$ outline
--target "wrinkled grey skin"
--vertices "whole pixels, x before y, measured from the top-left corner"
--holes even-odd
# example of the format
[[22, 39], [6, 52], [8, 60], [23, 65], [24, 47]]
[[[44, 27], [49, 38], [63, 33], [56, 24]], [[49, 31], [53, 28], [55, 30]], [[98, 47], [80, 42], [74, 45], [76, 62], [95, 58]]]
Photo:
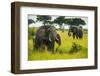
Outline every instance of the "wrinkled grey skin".
[[[73, 26], [69, 28], [68, 32], [68, 36], [74, 36], [73, 37], [74, 40], [75, 38], [78, 39], [82, 39], [83, 38], [83, 34], [82, 27], [75, 27]], [[71, 35], [71, 34], [72, 34], [73, 35]]]
[[61, 45], [61, 41], [59, 33], [58, 35], [54, 26], [42, 26], [37, 30], [35, 40], [35, 46], [33, 47], [38, 48], [36, 49], [43, 48], [43, 50], [46, 45], [48, 47], [46, 48], [50, 51], [54, 52], [54, 48], [55, 42], [56, 41], [59, 46]]

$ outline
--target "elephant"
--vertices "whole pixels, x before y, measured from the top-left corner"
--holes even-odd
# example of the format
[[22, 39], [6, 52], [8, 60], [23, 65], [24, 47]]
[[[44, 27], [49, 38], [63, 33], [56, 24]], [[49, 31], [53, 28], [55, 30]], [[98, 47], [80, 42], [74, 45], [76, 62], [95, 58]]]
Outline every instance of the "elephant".
[[47, 49], [52, 52], [54, 52], [55, 41], [60, 47], [61, 43], [61, 39], [60, 35], [56, 32], [56, 28], [53, 26], [40, 26], [36, 33], [35, 42], [35, 43], [34, 47], [38, 49], [39, 48], [43, 48], [43, 50], [46, 45], [47, 47]]
[[71, 36], [72, 33], [73, 39], [77, 38], [75, 39], [82, 39], [83, 37], [83, 35], [82, 26], [78, 27], [74, 26], [71, 26], [68, 31], [68, 36]]

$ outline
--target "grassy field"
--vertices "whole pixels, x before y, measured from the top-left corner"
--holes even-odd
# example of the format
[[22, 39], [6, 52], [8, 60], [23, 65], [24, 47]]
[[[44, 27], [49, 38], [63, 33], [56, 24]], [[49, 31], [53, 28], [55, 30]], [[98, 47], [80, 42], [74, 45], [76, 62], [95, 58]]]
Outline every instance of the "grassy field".
[[[34, 42], [31, 37], [30, 39], [29, 37], [28, 44], [28, 59], [29, 61], [36, 60], [49, 60], [64, 59], [77, 59], [82, 58], [80, 59], [85, 58], [89, 57], [88, 56], [88, 47], [87, 49], [88, 45], [88, 37], [87, 39], [88, 35], [86, 34], [84, 34], [83, 39], [73, 39], [72, 37], [68, 37], [67, 32], [69, 31], [60, 32], [62, 31], [56, 31], [60, 34], [61, 38], [61, 46], [59, 47], [55, 42], [55, 51], [57, 49], [58, 52], [53, 54], [47, 51], [47, 48], [44, 49], [43, 52], [37, 52], [32, 49], [34, 49], [33, 44], [34, 46]], [[76, 52], [74, 52], [76, 50], [73, 50], [72, 45], [73, 47], [73, 43], [75, 43], [80, 46], [81, 46], [81, 49]], [[71, 52], [72, 50], [73, 52]]]

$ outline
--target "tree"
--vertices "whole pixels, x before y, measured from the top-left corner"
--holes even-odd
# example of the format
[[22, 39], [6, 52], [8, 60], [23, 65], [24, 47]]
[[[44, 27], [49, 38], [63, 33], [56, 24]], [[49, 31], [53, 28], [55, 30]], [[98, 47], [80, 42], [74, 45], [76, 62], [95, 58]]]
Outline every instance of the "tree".
[[56, 20], [55, 18], [53, 22], [59, 25], [60, 29], [63, 31], [64, 31], [64, 26], [65, 20], [65, 16], [60, 16], [56, 18]]
[[65, 19], [65, 24], [69, 25], [73, 25], [73, 19], [71, 18], [67, 18], [69, 19]]
[[85, 25], [86, 24], [85, 21], [80, 18], [74, 18], [73, 20], [73, 24], [77, 26], [81, 25]]
[[28, 19], [28, 25], [34, 23], [35, 23], [35, 21], [31, 19]]
[[83, 19], [79, 18], [69, 18], [71, 19], [66, 19], [65, 21], [65, 25], [66, 24], [73, 26], [85, 25], [86, 23]]
[[42, 15], [41, 17], [41, 15], [37, 15], [37, 22], [40, 21], [38, 22], [43, 22], [44, 27], [51, 19], [51, 16], [46, 15]]

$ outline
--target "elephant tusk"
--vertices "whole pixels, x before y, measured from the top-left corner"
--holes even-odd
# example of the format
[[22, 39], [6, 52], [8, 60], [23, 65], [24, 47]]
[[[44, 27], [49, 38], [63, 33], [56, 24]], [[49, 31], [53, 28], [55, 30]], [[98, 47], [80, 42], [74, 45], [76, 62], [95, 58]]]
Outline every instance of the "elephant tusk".
[[50, 43], [52, 41], [50, 37], [49, 38]]

